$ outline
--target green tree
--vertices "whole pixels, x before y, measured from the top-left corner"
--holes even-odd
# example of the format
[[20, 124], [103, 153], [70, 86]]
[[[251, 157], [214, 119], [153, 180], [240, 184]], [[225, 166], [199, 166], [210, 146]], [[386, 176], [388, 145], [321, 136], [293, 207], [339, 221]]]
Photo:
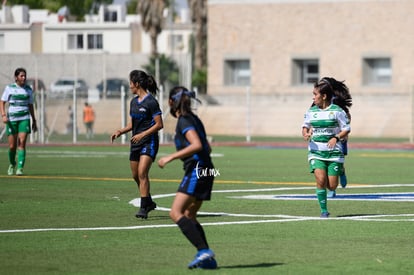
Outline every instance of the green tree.
[[31, 9], [43, 9], [44, 7], [44, 1], [42, 0], [15, 0], [13, 1], [8, 1], [13, 5], [26, 5]]
[[179, 71], [178, 66], [175, 61], [168, 57], [163, 54], [156, 56], [150, 57], [149, 64], [143, 66], [147, 73], [152, 74], [155, 78], [156, 74], [156, 61], [158, 57], [159, 63], [159, 85], [163, 85], [163, 86], [167, 91], [173, 86], [179, 85]]
[[104, 4], [108, 4], [112, 3], [112, 0], [52, 0], [13, 0], [11, 4], [16, 5], [27, 5], [31, 9], [46, 9], [52, 12], [57, 12], [61, 7], [66, 6], [69, 8], [71, 15], [75, 17], [77, 21], [83, 21], [85, 14], [88, 14], [93, 6], [94, 5]]
[[151, 56], [156, 57], [158, 54], [157, 39], [162, 30], [164, 23], [164, 15], [163, 17], [164, 10], [168, 5], [168, 0], [139, 0], [137, 6], [137, 13], [141, 15], [141, 24], [145, 32], [149, 33], [151, 41]]
[[192, 23], [194, 24], [194, 39], [195, 37], [194, 46], [194, 64], [195, 70], [200, 70], [204, 69], [207, 65], [207, 0], [188, 0], [188, 4], [191, 14]]

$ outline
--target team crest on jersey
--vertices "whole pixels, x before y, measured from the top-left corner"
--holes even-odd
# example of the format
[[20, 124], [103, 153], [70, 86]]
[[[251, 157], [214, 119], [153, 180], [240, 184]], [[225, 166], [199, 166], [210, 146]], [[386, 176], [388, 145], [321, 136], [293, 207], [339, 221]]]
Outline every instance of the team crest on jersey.
[[334, 112], [330, 112], [329, 115], [329, 119], [334, 119], [335, 117], [335, 116]]
[[141, 112], [146, 112], [146, 109], [144, 107], [140, 107], [138, 111]]

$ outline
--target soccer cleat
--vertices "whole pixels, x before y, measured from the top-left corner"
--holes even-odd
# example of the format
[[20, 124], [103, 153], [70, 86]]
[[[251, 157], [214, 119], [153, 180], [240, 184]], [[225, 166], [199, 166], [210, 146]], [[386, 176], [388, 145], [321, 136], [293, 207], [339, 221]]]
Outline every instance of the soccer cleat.
[[328, 191], [327, 198], [334, 198], [336, 195], [336, 191], [334, 190], [330, 191], [332, 190]]
[[217, 269], [217, 263], [214, 257], [211, 258], [206, 260], [202, 262], [198, 265], [198, 268], [203, 269]]
[[10, 176], [14, 174], [14, 166], [13, 165], [9, 165], [8, 172], [6, 173]]
[[320, 218], [328, 218], [330, 214], [329, 212], [322, 212], [320, 216]]
[[347, 184], [347, 178], [345, 172], [344, 173], [340, 175], [340, 185], [343, 187], [341, 188], [345, 188]]
[[[204, 262], [211, 261], [211, 259], [215, 256], [213, 251], [209, 249], [203, 249], [199, 251], [198, 252], [195, 257], [195, 258], [188, 266], [189, 269], [197, 268], [204, 264]], [[206, 264], [207, 266], [207, 263]]]
[[24, 175], [23, 170], [22, 168], [17, 168], [16, 173], [17, 176], [21, 176]]
[[146, 207], [141, 207], [140, 209], [135, 216], [138, 218], [147, 219], [148, 217], [148, 213], [156, 208], [156, 203], [154, 202], [152, 202], [151, 205], [150, 205]]

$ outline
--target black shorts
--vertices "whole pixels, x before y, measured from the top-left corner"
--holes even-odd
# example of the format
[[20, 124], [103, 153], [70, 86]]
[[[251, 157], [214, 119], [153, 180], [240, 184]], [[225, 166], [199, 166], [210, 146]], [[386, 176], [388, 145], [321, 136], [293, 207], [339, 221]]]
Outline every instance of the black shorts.
[[155, 142], [152, 143], [146, 143], [139, 146], [137, 146], [131, 147], [131, 150], [129, 160], [132, 161], [139, 161], [141, 155], [147, 155], [151, 157], [154, 162], [158, 152], [159, 146], [159, 144]]
[[211, 196], [214, 179], [214, 167], [201, 168], [203, 167], [194, 166], [187, 169], [183, 179], [177, 191], [183, 193], [193, 196], [198, 200], [210, 200]]

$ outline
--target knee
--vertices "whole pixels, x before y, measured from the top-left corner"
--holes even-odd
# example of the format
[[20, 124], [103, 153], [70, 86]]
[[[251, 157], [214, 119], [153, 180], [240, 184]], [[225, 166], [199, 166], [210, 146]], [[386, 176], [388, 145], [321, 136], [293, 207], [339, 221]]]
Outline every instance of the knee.
[[174, 223], [177, 223], [178, 221], [181, 217], [180, 213], [176, 212], [178, 211], [171, 210], [169, 213], [169, 215], [171, 219]]
[[185, 215], [188, 219], [195, 220], [196, 218], [196, 213], [194, 213], [194, 212], [187, 209], [184, 213], [184, 217]]
[[131, 176], [132, 174], [132, 177], [136, 183], [139, 183], [139, 178], [137, 173], [133, 171], [132, 170]]
[[139, 173], [137, 176], [137, 180], [139, 180], [139, 182], [143, 182], [148, 181], [148, 174], [146, 173]]

